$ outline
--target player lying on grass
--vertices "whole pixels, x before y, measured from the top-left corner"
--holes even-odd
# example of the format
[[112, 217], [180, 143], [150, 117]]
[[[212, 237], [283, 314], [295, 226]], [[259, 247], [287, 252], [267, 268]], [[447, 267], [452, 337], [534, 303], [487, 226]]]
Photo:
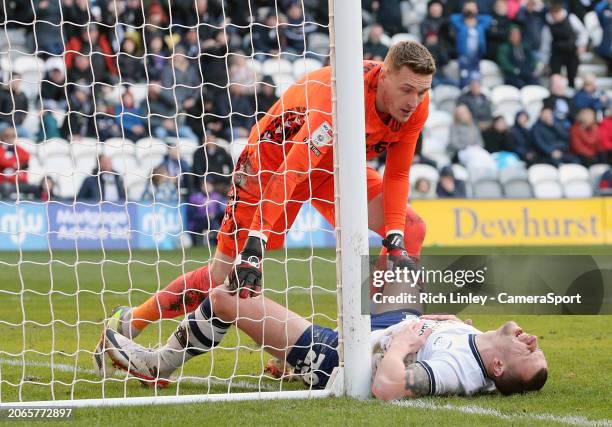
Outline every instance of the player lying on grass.
[[[384, 400], [431, 395], [469, 395], [497, 390], [505, 395], [541, 389], [547, 378], [547, 363], [535, 336], [527, 334], [513, 321], [507, 322], [497, 329], [484, 333], [450, 315], [420, 316], [415, 310], [395, 310], [372, 316], [373, 383], [372, 392], [378, 398]], [[106, 329], [103, 336], [105, 351], [115, 367], [127, 371], [150, 385], [166, 386], [172, 373], [193, 357], [208, 351], [219, 344], [235, 319], [237, 327], [248, 335], [268, 353], [292, 366], [307, 385], [318, 388], [325, 387], [332, 372], [339, 362], [337, 350], [338, 334], [331, 329], [315, 325], [264, 296], [241, 300], [223, 286], [214, 289], [197, 310], [181, 322], [164, 347], [155, 350], [145, 348], [110, 328]], [[93, 355], [97, 368], [104, 376], [106, 365], [102, 353]]]
[[[333, 160], [333, 130], [331, 88], [331, 67], [325, 67], [311, 73], [291, 86], [260, 120], [252, 128], [248, 143], [237, 162], [233, 175], [229, 201], [218, 237], [218, 247], [210, 265], [188, 273], [176, 280], [129, 313], [115, 314], [125, 320], [130, 315], [130, 336], [134, 337], [149, 324], [161, 318], [173, 318], [195, 310], [212, 287], [220, 285], [228, 278], [231, 288], [240, 290], [240, 297], [247, 297], [261, 286], [261, 263], [265, 250], [282, 248], [286, 232], [290, 229], [303, 203], [309, 201], [333, 227], [335, 223]], [[391, 47], [383, 63], [370, 61], [363, 61], [366, 125], [366, 158], [370, 160], [387, 152], [384, 177], [366, 164], [369, 228], [385, 238], [383, 252], [388, 254], [397, 266], [404, 267], [413, 263], [408, 256], [418, 257], [425, 235], [425, 223], [408, 205], [409, 173], [418, 137], [428, 117], [430, 86], [436, 69], [434, 59], [426, 48], [415, 42], [401, 42]]]

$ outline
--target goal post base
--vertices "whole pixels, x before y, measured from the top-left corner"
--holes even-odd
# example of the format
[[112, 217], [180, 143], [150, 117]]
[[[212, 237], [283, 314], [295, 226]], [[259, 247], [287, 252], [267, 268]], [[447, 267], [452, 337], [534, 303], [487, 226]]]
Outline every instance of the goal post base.
[[263, 400], [292, 399], [305, 399], [324, 398], [332, 396], [331, 390], [323, 390], [288, 391], [276, 392], [256, 392], [201, 395], [160, 396], [93, 399], [71, 400], [16, 402], [0, 403], [0, 410], [5, 410], [9, 408], [62, 407], [78, 408], [87, 407], [108, 407], [131, 406], [160, 405], [198, 403], [232, 401]]

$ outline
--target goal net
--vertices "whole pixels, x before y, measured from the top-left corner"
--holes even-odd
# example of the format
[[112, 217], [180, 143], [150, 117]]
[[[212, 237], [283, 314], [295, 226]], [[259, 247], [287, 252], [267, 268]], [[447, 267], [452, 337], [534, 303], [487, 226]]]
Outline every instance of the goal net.
[[[353, 184], [365, 179], [365, 171], [345, 166], [365, 161], [365, 155], [341, 150], [343, 139], [353, 145], [364, 138], [362, 94], [354, 89], [361, 86], [361, 9], [358, 1], [261, 1], [195, 0], [184, 2], [137, 0], [48, 0], [5, 4], [0, 41], [2, 87], [0, 93], [0, 277], [0, 406], [34, 403], [65, 405], [133, 404], [225, 399], [322, 397], [333, 393], [364, 397], [368, 392], [369, 371], [368, 349], [369, 323], [360, 313], [361, 255], [366, 254], [365, 190]], [[234, 326], [218, 346], [188, 362], [173, 374], [168, 388], [142, 387], [138, 379], [117, 368], [101, 378], [93, 367], [92, 356], [106, 321], [117, 306], [137, 307], [176, 278], [211, 264], [221, 233], [220, 228], [241, 201], [226, 197], [237, 190], [232, 172], [246, 148], [261, 153], [259, 145], [285, 142], [258, 131], [259, 138], [248, 140], [252, 128], [287, 89], [306, 74], [331, 64], [333, 111], [325, 111], [333, 120], [335, 171], [318, 171], [336, 180], [336, 224], [335, 229], [318, 212], [313, 194], [284, 204], [285, 216], [298, 204], [303, 204], [294, 222], [281, 231], [285, 243], [277, 250], [267, 252], [263, 263], [264, 295], [313, 323], [339, 331], [339, 373], [333, 389], [317, 390], [297, 379], [290, 370], [275, 372], [267, 365], [272, 356]], [[134, 341], [148, 348], [160, 348], [189, 312], [181, 304], [175, 316], [152, 322]], [[310, 106], [301, 111], [288, 110], [276, 117], [282, 136], [289, 132], [296, 115], [307, 122]], [[360, 244], [344, 237], [361, 233]], [[261, 170], [250, 177], [261, 183]], [[348, 326], [354, 333], [344, 336], [342, 330]]]

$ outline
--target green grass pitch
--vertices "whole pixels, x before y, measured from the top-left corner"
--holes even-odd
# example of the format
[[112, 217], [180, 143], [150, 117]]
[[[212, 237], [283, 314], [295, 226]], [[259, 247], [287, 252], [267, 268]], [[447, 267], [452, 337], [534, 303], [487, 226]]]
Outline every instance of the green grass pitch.
[[[155, 391], [119, 376], [103, 383], [92, 372], [91, 353], [99, 336], [103, 319], [119, 304], [137, 304], [181, 273], [196, 268], [211, 256], [206, 250], [196, 249], [187, 252], [108, 252], [0, 253], [0, 400], [4, 403], [13, 401], [154, 395]], [[504, 397], [496, 395], [467, 398], [429, 398], [397, 404], [334, 398], [320, 400], [213, 403], [193, 405], [151, 406], [76, 410], [75, 424], [102, 425], [132, 425], [180, 423], [187, 425], [306, 425], [484, 425], [497, 424], [520, 425], [612, 425], [612, 316], [513, 316], [524, 329], [537, 335], [549, 361], [549, 381], [542, 392], [524, 396]], [[336, 310], [334, 250], [291, 250], [274, 252], [266, 267], [266, 295], [315, 322], [329, 327], [335, 324]], [[269, 357], [247, 337], [232, 328], [221, 348], [190, 361], [182, 371], [183, 381], [157, 393], [162, 395], [214, 393], [305, 389], [300, 382], [280, 382], [264, 375], [263, 368]], [[486, 253], [555, 254], [612, 254], [612, 247], [547, 248], [428, 248], [426, 254]], [[137, 340], [147, 346], [163, 342], [176, 325], [176, 321], [168, 320], [152, 326]], [[472, 315], [475, 326], [483, 330], [494, 328], [506, 320], [508, 316]], [[291, 288], [284, 292], [287, 282]]]

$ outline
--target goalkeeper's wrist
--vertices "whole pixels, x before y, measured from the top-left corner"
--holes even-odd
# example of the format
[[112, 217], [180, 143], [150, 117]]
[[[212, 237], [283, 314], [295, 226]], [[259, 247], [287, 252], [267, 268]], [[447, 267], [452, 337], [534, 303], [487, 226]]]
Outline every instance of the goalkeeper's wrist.
[[386, 238], [382, 241], [382, 245], [389, 250], [400, 249], [405, 250], [404, 239], [403, 234], [390, 232], [388, 233]]
[[249, 235], [241, 252], [243, 258], [253, 256], [260, 258], [262, 258], [263, 254], [265, 250], [266, 244], [265, 240], [255, 236]]

